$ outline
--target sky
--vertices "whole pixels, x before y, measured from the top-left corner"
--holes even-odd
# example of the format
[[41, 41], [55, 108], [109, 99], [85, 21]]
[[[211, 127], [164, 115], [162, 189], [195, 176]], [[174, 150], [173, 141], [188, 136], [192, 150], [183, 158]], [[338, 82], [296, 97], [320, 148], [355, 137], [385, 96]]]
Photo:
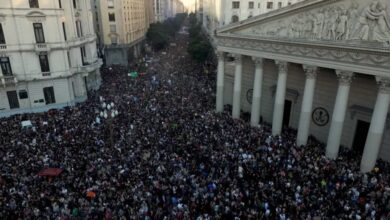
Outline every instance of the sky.
[[191, 6], [195, 4], [195, 0], [181, 0], [186, 7], [187, 7]]

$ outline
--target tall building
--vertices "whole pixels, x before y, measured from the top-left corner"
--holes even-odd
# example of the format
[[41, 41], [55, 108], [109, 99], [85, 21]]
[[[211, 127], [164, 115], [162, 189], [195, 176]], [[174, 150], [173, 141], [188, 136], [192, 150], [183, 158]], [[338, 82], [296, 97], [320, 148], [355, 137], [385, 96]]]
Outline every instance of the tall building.
[[151, 24], [155, 22], [155, 18], [154, 13], [153, 4], [154, 0], [145, 0], [145, 9], [146, 17], [145, 21], [148, 28], [149, 28], [150, 24]]
[[0, 2], [0, 67], [0, 117], [18, 113], [43, 111], [53, 108], [58, 108], [74, 104], [87, 98], [87, 91], [99, 88], [101, 81], [99, 69], [102, 62], [98, 58], [96, 48], [96, 38], [91, 20], [91, 7], [88, 1], [82, 0], [61, 0], [57, 1], [49, 0], [9, 0]]
[[340, 0], [336, 1], [322, 0], [300, 2], [291, 6], [223, 27], [217, 31], [218, 64], [216, 112], [223, 111], [224, 104], [232, 104], [232, 118], [240, 118], [240, 110], [251, 113], [251, 125], [256, 127], [261, 119], [272, 124], [272, 135], [281, 135], [283, 127], [297, 129], [297, 146], [306, 145], [311, 136], [326, 144], [324, 148], [325, 154], [329, 159], [337, 159], [341, 146], [351, 149], [353, 154], [361, 155], [360, 165], [362, 173], [371, 171], [379, 158], [390, 162], [390, 116], [389, 112], [390, 98], [390, 28], [386, 23], [388, 16], [385, 9], [390, 7], [390, 0]]
[[176, 14], [180, 13], [184, 13], [186, 9], [185, 8], [183, 2], [180, 0], [153, 0], [153, 10], [154, 8], [155, 21], [162, 22], [169, 18], [175, 17]]
[[[247, 19], [257, 15], [263, 14], [273, 10], [288, 6], [303, 0], [197, 0], [198, 4], [197, 3], [198, 7], [197, 11], [201, 11], [203, 16], [202, 22], [204, 30], [211, 36], [213, 36], [216, 29], [226, 25]], [[211, 39], [213, 42], [215, 38], [212, 37]], [[215, 45], [215, 42], [212, 43]]]
[[157, 22], [163, 22], [165, 19], [165, 12], [164, 14], [165, 8], [165, 4], [166, 0], [153, 0], [153, 8], [155, 19], [153, 19]]
[[107, 0], [101, 1], [97, 0], [93, 0], [95, 19], [95, 27], [99, 40], [99, 47], [105, 58], [108, 65], [116, 64], [127, 65], [129, 61], [140, 56], [143, 46], [145, 38], [145, 35], [149, 26], [148, 22], [149, 18], [147, 6], [148, 5], [147, 0]]

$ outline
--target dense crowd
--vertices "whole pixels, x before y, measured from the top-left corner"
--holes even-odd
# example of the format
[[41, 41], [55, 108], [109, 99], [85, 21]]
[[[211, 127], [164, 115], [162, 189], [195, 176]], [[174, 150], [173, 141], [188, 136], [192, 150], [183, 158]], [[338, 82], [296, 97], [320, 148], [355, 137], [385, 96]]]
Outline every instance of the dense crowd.
[[[359, 173], [357, 156], [344, 149], [337, 160], [333, 161], [324, 157], [324, 146], [313, 140], [306, 146], [295, 146], [295, 131], [285, 128], [281, 137], [270, 136], [270, 126], [264, 123], [257, 128], [251, 128], [245, 121], [232, 119], [228, 111], [220, 114], [214, 113], [215, 95], [215, 70], [205, 75], [204, 68], [193, 62], [186, 54], [187, 37], [181, 34], [177, 39], [177, 46], [170, 47], [164, 54], [160, 52], [148, 57], [147, 72], [135, 78], [128, 75], [128, 69], [121, 67], [102, 68], [103, 84], [99, 91], [90, 93], [87, 101], [74, 107], [33, 114], [18, 115], [0, 120], [0, 156], [1, 160], [0, 175], [0, 219], [194, 219], [198, 220], [225, 219], [390, 219], [390, 183], [389, 164], [379, 161], [374, 171], [366, 174]], [[108, 103], [113, 102], [120, 113], [113, 121], [114, 147], [110, 143], [110, 124], [98, 115], [101, 109], [100, 96]], [[37, 175], [39, 171], [48, 167], [64, 169], [59, 176], [50, 178]], [[34, 129], [22, 129], [20, 124], [24, 119], [33, 121]]]

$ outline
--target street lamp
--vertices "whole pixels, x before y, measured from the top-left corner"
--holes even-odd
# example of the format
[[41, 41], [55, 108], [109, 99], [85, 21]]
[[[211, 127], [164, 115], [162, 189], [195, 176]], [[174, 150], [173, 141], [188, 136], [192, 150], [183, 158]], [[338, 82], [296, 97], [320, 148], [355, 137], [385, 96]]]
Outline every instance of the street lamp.
[[117, 117], [119, 113], [117, 109], [115, 109], [116, 105], [112, 102], [107, 104], [102, 96], [101, 98], [100, 96], [101, 109], [100, 114], [99, 114], [101, 118], [104, 118], [109, 123], [110, 133], [110, 143], [111, 147], [114, 147], [113, 134], [113, 119]]

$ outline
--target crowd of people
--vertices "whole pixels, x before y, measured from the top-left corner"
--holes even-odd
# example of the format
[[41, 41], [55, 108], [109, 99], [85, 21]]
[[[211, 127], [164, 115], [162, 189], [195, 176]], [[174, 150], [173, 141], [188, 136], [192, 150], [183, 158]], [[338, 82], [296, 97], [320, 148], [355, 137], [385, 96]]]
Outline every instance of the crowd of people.
[[[215, 114], [215, 75], [212, 71], [208, 74], [186, 54], [187, 35], [178, 35], [176, 46], [150, 56], [146, 73], [136, 77], [130, 77], [126, 68], [117, 66], [102, 68], [103, 84], [97, 92], [91, 92], [87, 101], [76, 106], [42, 113], [19, 115], [1, 119], [0, 142], [0, 213], [1, 219], [174, 219], [194, 219], [198, 220], [225, 219], [390, 219], [390, 165], [380, 161], [371, 173], [359, 174], [358, 158], [351, 152], [343, 150], [337, 160], [329, 160], [324, 155], [324, 146], [312, 140], [307, 146], [295, 146], [295, 131], [286, 128], [281, 136], [271, 137], [270, 125], [264, 123], [253, 129], [245, 121], [232, 119], [229, 112]], [[113, 146], [110, 142], [111, 135], [109, 123], [98, 115], [101, 110], [101, 97], [108, 103], [113, 102], [119, 114], [112, 122]], [[54, 178], [37, 175], [41, 170], [48, 167], [63, 169], [62, 173]], [[20, 122], [27, 119], [33, 122], [34, 129], [21, 129]]]

